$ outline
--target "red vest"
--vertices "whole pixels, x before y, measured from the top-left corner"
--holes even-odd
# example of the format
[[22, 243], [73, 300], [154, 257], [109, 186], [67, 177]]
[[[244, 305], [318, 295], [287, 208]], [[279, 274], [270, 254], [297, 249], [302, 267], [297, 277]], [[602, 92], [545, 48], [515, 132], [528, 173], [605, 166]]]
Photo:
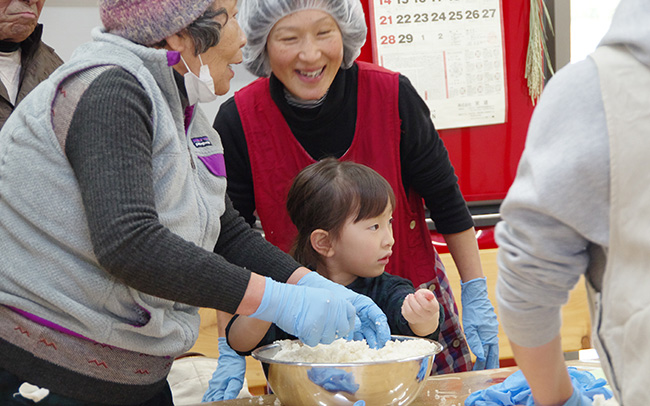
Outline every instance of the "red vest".
[[[416, 287], [435, 278], [435, 254], [425, 220], [423, 202], [420, 196], [411, 189], [407, 198], [402, 182], [400, 158], [400, 121], [398, 109], [398, 99], [399, 75], [372, 64], [358, 62], [358, 94], [356, 130], [351, 147], [340, 159], [361, 163], [371, 167], [388, 180], [394, 190], [397, 200], [393, 224], [395, 243], [391, 260], [386, 269], [390, 273], [404, 277], [412, 281]], [[235, 100], [241, 119], [249, 151], [257, 212], [267, 239], [287, 253], [298, 231], [290, 221], [286, 208], [286, 197], [292, 181], [301, 169], [315, 162], [295, 138], [280, 111], [271, 98], [268, 78], [261, 78], [236, 93]]]
[[[388, 272], [411, 280], [416, 288], [423, 283], [431, 282], [437, 298], [444, 310], [445, 320], [441, 326], [440, 341], [444, 348], [435, 358], [434, 370], [437, 374], [471, 370], [471, 361], [468, 347], [461, 329], [456, 305], [441, 261], [433, 247], [425, 220], [423, 201], [415, 191], [410, 190], [408, 199], [401, 179], [400, 147], [400, 121], [398, 107], [399, 75], [374, 65], [357, 61], [359, 69], [356, 131], [350, 148], [341, 158], [370, 166], [387, 179], [393, 188], [397, 199], [393, 226], [395, 242], [391, 259], [386, 268]], [[289, 251], [297, 232], [290, 220], [286, 208], [286, 198], [293, 179], [303, 168], [315, 162], [307, 153], [295, 138], [281, 113], [271, 98], [268, 79], [259, 79], [235, 94], [235, 100], [241, 119], [249, 152], [255, 195], [256, 208], [267, 239], [285, 251]]]

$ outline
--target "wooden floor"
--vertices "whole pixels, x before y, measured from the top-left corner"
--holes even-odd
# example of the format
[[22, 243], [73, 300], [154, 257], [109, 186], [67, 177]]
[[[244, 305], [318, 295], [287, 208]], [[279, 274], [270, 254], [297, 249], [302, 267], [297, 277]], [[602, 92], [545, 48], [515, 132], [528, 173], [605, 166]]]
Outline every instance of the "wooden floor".
[[[590, 338], [591, 326], [584, 283], [582, 279], [571, 294], [569, 301], [562, 311], [563, 325], [561, 330], [563, 350], [568, 353], [591, 347]], [[217, 342], [216, 311], [209, 309], [201, 309], [200, 312], [202, 320], [199, 338], [191, 351], [201, 353], [207, 356], [218, 358]], [[496, 249], [481, 250], [481, 259], [485, 275], [488, 279], [488, 293], [492, 302], [496, 307], [495, 292], [495, 287], [497, 276]], [[247, 357], [247, 365], [246, 378], [252, 395], [259, 395], [265, 393], [266, 383], [260, 363], [251, 357]], [[459, 310], [462, 315], [462, 308], [460, 304], [460, 283], [458, 274], [450, 254], [440, 254], [445, 265], [450, 283], [458, 305]], [[499, 335], [499, 344], [500, 358], [504, 364], [509, 365], [512, 358], [512, 353], [506, 337], [500, 328]]]

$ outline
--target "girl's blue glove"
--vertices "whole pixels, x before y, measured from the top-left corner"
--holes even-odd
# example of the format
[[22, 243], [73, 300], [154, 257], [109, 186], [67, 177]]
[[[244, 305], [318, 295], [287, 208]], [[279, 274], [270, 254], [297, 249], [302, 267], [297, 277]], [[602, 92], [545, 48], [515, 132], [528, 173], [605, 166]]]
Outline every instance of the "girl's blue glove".
[[461, 284], [462, 320], [463, 327], [468, 344], [471, 350], [477, 358], [473, 369], [477, 370], [499, 368], [498, 323], [496, 314], [492, 305], [488, 297], [486, 278], [477, 278]]
[[[316, 272], [310, 272], [301, 278], [297, 284], [300, 286], [308, 286], [330, 290], [339, 297], [347, 299], [355, 308], [358, 321], [355, 325], [353, 339], [365, 339], [370, 348], [382, 348], [391, 337], [390, 329], [385, 315], [381, 309], [368, 297], [357, 293], [349, 289], [322, 276]], [[339, 333], [339, 337], [345, 337], [345, 334]]]
[[241, 391], [244, 381], [246, 366], [245, 357], [238, 354], [228, 345], [225, 337], [218, 337], [218, 343], [219, 355], [217, 368], [209, 382], [209, 387], [202, 398], [202, 402], [209, 402], [235, 399]]
[[344, 297], [326, 289], [280, 283], [266, 277], [265, 290], [260, 306], [249, 316], [274, 323], [283, 330], [297, 337], [307, 345], [314, 346], [320, 343], [329, 344], [339, 337], [347, 336], [354, 328], [355, 316], [355, 308]]

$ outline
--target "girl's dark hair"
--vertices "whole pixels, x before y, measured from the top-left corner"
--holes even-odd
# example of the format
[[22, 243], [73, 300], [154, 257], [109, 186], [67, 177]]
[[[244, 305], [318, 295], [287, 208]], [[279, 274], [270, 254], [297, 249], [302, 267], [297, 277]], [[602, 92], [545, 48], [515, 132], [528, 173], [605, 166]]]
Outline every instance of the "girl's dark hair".
[[[209, 49], [218, 44], [220, 40], [221, 31], [223, 27], [228, 21], [229, 17], [226, 8], [221, 8], [215, 10], [208, 8], [202, 15], [182, 30], [181, 33], [185, 33], [194, 41], [194, 53], [197, 55], [204, 53]], [[226, 20], [223, 24], [215, 19], [216, 17], [225, 14]], [[164, 40], [153, 46], [160, 48], [166, 46], [166, 41]]]
[[353, 217], [355, 222], [381, 215], [389, 204], [395, 208], [395, 196], [390, 184], [374, 170], [366, 166], [348, 161], [339, 161], [334, 158], [326, 158], [303, 169], [295, 178], [288, 194], [287, 209], [290, 217], [298, 231], [291, 253], [297, 261], [305, 266], [315, 269], [320, 257], [312, 247], [310, 239], [311, 233], [317, 229], [322, 229], [337, 237], [348, 218]]

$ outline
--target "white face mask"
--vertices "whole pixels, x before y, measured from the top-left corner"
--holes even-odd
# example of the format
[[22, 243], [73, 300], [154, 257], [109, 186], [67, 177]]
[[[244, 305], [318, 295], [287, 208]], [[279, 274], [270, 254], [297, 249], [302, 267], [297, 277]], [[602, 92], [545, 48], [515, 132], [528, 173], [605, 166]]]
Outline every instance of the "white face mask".
[[188, 71], [184, 76], [184, 81], [190, 105], [194, 105], [198, 102], [205, 103], [216, 100], [217, 96], [215, 93], [214, 84], [208, 65], [204, 65], [199, 54], [199, 59], [201, 64], [199, 76], [197, 77], [190, 69], [182, 57], [181, 58]]

